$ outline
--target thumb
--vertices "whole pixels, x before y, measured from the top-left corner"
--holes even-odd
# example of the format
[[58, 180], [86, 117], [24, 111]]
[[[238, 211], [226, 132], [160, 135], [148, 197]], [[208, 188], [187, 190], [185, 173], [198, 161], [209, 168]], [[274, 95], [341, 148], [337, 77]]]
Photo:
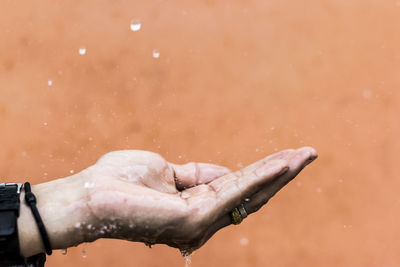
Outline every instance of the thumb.
[[213, 164], [191, 162], [186, 164], [181, 165], [169, 163], [173, 170], [174, 170], [174, 174], [176, 186], [178, 190], [182, 190], [191, 187], [201, 184], [206, 184], [218, 178], [231, 172], [228, 168], [221, 166]]

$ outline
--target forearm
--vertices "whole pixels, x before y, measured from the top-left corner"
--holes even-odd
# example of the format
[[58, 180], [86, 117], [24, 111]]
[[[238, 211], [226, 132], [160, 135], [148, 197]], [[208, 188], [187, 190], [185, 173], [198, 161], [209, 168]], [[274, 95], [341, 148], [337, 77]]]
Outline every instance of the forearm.
[[[79, 224], [85, 223], [90, 224], [92, 219], [87, 207], [87, 194], [84, 185], [85, 181], [83, 172], [70, 177], [32, 186], [32, 191], [35, 195], [37, 199], [37, 207], [47, 231], [53, 249], [62, 249], [77, 245], [85, 241], [83, 231]], [[18, 228], [21, 253], [24, 257], [28, 257], [44, 251], [43, 243], [36, 223], [29, 206], [26, 205], [24, 198], [24, 192], [21, 192], [21, 198], [20, 215], [18, 219]]]

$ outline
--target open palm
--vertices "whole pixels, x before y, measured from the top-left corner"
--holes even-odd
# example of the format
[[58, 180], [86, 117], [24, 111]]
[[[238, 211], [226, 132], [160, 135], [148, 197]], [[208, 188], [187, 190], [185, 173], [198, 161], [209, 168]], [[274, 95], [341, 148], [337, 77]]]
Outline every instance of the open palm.
[[292, 179], [309, 163], [317, 157], [315, 150], [307, 147], [296, 150], [285, 150], [267, 157], [236, 172], [230, 172], [227, 168], [217, 165], [201, 163], [189, 163], [182, 165], [173, 164], [168, 162], [159, 155], [151, 152], [135, 150], [115, 151], [102, 156], [97, 163], [85, 170], [88, 193], [88, 205], [96, 221], [87, 233], [87, 240], [92, 241], [98, 238], [117, 238], [144, 242], [148, 244], [162, 243], [185, 250], [190, 251], [201, 246], [217, 231], [221, 228], [231, 224], [230, 213], [239, 203], [244, 203], [248, 214], [253, 213], [261, 207], [280, 189]]

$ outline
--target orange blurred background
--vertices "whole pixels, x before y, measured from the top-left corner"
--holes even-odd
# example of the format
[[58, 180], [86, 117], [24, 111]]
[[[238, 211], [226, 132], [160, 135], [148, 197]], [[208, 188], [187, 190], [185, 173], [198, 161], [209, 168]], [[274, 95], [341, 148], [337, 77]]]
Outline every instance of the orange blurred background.
[[[40, 183], [75, 173], [91, 165], [105, 152], [122, 149], [142, 149], [158, 152], [171, 162], [201, 161], [221, 164], [237, 169], [278, 150], [310, 145], [316, 148], [320, 156], [261, 210], [239, 226], [223, 229], [193, 255], [190, 267], [205, 266], [400, 266], [400, 180], [396, 174], [399, 161], [400, 47], [400, 2], [369, 0], [336, 1], [330, 0], [290, 1], [286, 0], [220, 1], [211, 0], [195, 1], [121, 1], [1, 1], [0, 14], [0, 170], [1, 180]], [[161, 245], [149, 249], [142, 244], [115, 240], [102, 240], [70, 249], [66, 256], [57, 250], [48, 260], [47, 266], [185, 266], [178, 250]], [[131, 21], [140, 19], [140, 31], [130, 30]], [[155, 49], [160, 52], [158, 59], [152, 55]], [[80, 55], [79, 48], [85, 48], [87, 53]]]

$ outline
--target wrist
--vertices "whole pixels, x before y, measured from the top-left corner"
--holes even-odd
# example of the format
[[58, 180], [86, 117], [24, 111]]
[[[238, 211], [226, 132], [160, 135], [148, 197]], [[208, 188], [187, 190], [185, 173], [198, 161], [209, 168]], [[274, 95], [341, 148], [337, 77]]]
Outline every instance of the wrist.
[[[82, 172], [70, 177], [32, 186], [32, 191], [36, 197], [38, 210], [48, 233], [52, 249], [63, 249], [77, 245], [85, 241], [83, 230], [80, 226], [83, 223], [90, 223], [92, 219], [91, 214], [87, 209], [87, 194], [84, 185], [85, 181], [84, 172]], [[29, 206], [25, 202], [24, 198], [25, 194], [22, 192], [20, 198], [21, 202], [20, 211], [20, 215], [18, 219], [18, 230], [21, 253], [25, 258], [45, 251], [44, 250], [43, 242]]]

